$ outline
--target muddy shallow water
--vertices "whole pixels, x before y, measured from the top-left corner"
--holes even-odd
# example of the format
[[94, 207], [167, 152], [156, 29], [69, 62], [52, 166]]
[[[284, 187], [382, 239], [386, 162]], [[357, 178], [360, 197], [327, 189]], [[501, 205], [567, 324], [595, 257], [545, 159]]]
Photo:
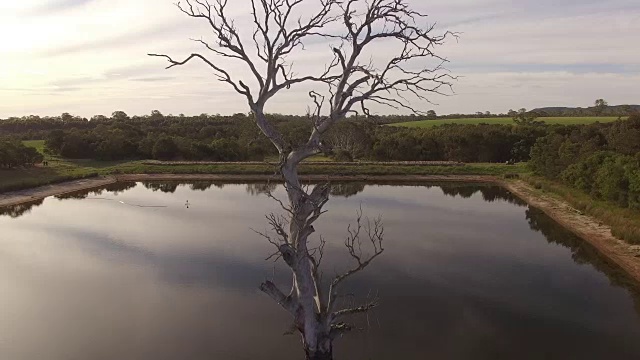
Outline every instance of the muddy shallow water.
[[[264, 215], [279, 208], [263, 194], [267, 184], [216, 184], [201, 182], [189, 184], [167, 183], [119, 183], [98, 191], [86, 191], [0, 210], [0, 359], [30, 360], [43, 359], [300, 359], [302, 354], [298, 336], [283, 336], [292, 323], [285, 313], [257, 288], [264, 279], [274, 279], [285, 288], [289, 281], [282, 265], [264, 261], [273, 249], [250, 229], [266, 230]], [[470, 185], [412, 186], [336, 184], [325, 214], [314, 228], [328, 240], [324, 272], [327, 280], [349, 264], [341, 243], [360, 203], [368, 216], [382, 215], [386, 226], [385, 254], [345, 286], [349, 302], [377, 295], [382, 303], [373, 313], [353, 320], [362, 329], [336, 342], [336, 359], [513, 359], [639, 359], [640, 351], [640, 293], [632, 281], [596, 253], [593, 248], [499, 187]], [[283, 196], [282, 188], [276, 187], [275, 194]]]

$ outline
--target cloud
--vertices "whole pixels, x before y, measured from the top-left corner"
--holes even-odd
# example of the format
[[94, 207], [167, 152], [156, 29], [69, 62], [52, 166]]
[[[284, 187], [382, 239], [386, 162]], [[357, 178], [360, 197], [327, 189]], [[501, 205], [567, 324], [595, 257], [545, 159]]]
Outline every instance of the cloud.
[[154, 77], [136, 78], [130, 79], [131, 81], [148, 82], [155, 82], [171, 80], [175, 79], [177, 77], [167, 76], [158, 76]]
[[453, 71], [474, 72], [495, 72], [514, 73], [518, 72], [527, 73], [564, 72], [576, 74], [598, 73], [607, 74], [635, 74], [640, 73], [640, 66], [635, 65], [604, 63], [564, 63], [552, 64], [530, 63], [499, 63], [475, 62], [461, 63], [452, 63], [449, 69]]
[[70, 10], [87, 5], [98, 0], [47, 0], [46, 3], [33, 8], [27, 11], [27, 14], [34, 15], [47, 15], [51, 14]]
[[453, 29], [455, 32], [455, 27], [463, 25], [467, 25], [486, 22], [499, 19], [505, 17], [506, 15], [502, 13], [495, 13], [491, 14], [474, 16], [453, 21], [447, 22], [438, 23], [438, 29]]
[[[166, 113], [229, 113], [246, 111], [246, 101], [212, 76], [209, 68], [197, 61], [165, 72], [166, 62], [145, 56], [148, 52], [165, 53], [180, 59], [203, 48], [187, 39], [202, 37], [209, 42], [211, 33], [205, 23], [184, 16], [167, 0], [108, 0], [61, 0], [32, 8], [53, 16], [44, 16], [35, 23], [13, 22], [28, 5], [15, 6], [5, 12], [6, 22], [0, 22], [0, 33], [13, 34], [2, 43], [9, 55], [0, 58], [0, 78], [3, 100], [0, 117], [23, 115], [24, 109], [37, 113], [70, 111], [87, 116], [123, 108], [129, 114], [145, 114], [156, 108]], [[425, 24], [438, 23], [438, 28], [462, 32], [459, 41], [451, 41], [435, 50], [451, 61], [447, 66], [459, 79], [455, 84], [456, 96], [429, 98], [440, 106], [424, 104], [418, 107], [434, 108], [440, 114], [486, 110], [501, 111], [518, 107], [532, 108], [549, 104], [578, 105], [591, 104], [594, 96], [607, 98], [611, 103], [636, 102], [631, 96], [640, 92], [638, 57], [640, 48], [633, 46], [640, 31], [640, 3], [636, 0], [568, 0], [564, 1], [546, 0], [407, 0], [414, 8], [429, 15]], [[328, 42], [317, 37], [292, 58], [296, 74], [321, 71], [332, 54]], [[287, 113], [305, 113], [308, 101], [306, 85], [296, 87], [273, 98], [268, 105], [269, 111]], [[250, 17], [241, 5], [249, 0], [233, 1], [228, 5], [237, 19], [236, 25], [244, 37], [251, 37]], [[251, 81], [249, 73], [244, 65], [211, 56], [231, 72], [234, 78]], [[389, 53], [392, 49], [381, 43], [365, 60]], [[392, 109], [376, 108], [381, 113], [397, 112]], [[42, 74], [29, 74], [34, 69], [42, 70]]]
[[171, 24], [155, 24], [144, 29], [133, 32], [127, 31], [117, 35], [99, 39], [93, 39], [88, 41], [80, 42], [64, 46], [44, 50], [39, 53], [40, 56], [52, 57], [77, 54], [93, 51], [106, 50], [114, 48], [120, 48], [128, 46], [141, 44], [148, 40], [160, 38], [167, 35], [175, 32], [179, 23]]

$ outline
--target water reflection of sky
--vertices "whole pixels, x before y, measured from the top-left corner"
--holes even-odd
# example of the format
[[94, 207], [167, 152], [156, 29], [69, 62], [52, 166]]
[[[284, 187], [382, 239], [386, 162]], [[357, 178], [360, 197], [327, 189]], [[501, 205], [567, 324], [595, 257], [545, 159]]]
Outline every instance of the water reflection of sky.
[[[0, 216], [0, 359], [11, 359], [299, 359], [298, 337], [282, 337], [291, 323], [285, 314], [257, 289], [261, 281], [272, 276], [286, 284], [286, 272], [264, 259], [272, 249], [249, 228], [266, 229], [265, 214], [278, 209], [276, 203], [245, 185], [227, 185], [199, 191], [187, 186], [138, 185], [117, 194], [106, 192], [77, 195], [86, 199], [48, 199], [18, 217]], [[581, 242], [539, 214], [514, 204], [508, 193], [495, 188], [446, 187], [447, 196], [440, 187], [400, 187], [368, 185], [363, 188], [335, 190], [350, 197], [333, 196], [316, 228], [328, 241], [324, 276], [328, 277], [343, 268], [347, 259], [341, 245], [348, 225], [360, 203], [368, 216], [383, 215], [386, 227], [386, 253], [348, 285], [350, 291], [362, 296], [378, 291], [383, 303], [369, 318], [356, 319], [366, 330], [337, 341], [338, 359], [422, 359], [426, 357], [456, 359], [532, 358], [633, 359], [640, 357], [640, 319], [632, 288], [610, 285], [617, 280], [602, 259], [590, 258], [575, 249]], [[543, 228], [545, 235], [529, 228], [532, 221]], [[274, 195], [285, 196], [280, 186]], [[577, 264], [571, 257], [582, 256]], [[143, 208], [135, 205], [164, 207]]]

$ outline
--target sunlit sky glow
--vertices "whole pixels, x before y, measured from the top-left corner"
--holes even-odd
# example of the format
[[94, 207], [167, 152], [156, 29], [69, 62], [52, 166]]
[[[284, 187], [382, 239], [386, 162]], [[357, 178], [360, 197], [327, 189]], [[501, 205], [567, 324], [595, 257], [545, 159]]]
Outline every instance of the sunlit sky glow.
[[[167, 53], [179, 58], [198, 48], [187, 39], [207, 36], [207, 28], [179, 12], [171, 0], [0, 0], [0, 118], [29, 115], [55, 115], [65, 112], [87, 117], [122, 110], [131, 115], [149, 114], [155, 108], [166, 114], [232, 113], [248, 111], [245, 100], [228, 87], [216, 81], [205, 66], [197, 63], [167, 71], [163, 60], [146, 56], [148, 52]], [[432, 98], [437, 113], [470, 113], [478, 111], [506, 112], [510, 108], [552, 106], [590, 106], [596, 98], [605, 98], [612, 104], [640, 103], [640, 1], [632, 0], [409, 0], [415, 8], [430, 15], [429, 21], [437, 21], [439, 28], [462, 32], [459, 41], [447, 44], [440, 52], [452, 62], [447, 66], [460, 79], [455, 83], [455, 96]], [[304, 91], [292, 91], [274, 99], [267, 110], [282, 113], [303, 113], [309, 104]], [[313, 67], [330, 49], [327, 44], [308, 47], [300, 68]], [[245, 0], [232, 0], [230, 5], [241, 21], [247, 16]], [[393, 110], [375, 109], [382, 113], [397, 113]]]

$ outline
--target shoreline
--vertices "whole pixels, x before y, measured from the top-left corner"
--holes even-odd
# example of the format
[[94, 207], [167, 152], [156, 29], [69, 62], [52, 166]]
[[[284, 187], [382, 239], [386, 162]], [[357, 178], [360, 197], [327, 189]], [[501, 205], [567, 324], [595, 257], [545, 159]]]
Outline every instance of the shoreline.
[[[613, 236], [610, 227], [601, 223], [596, 219], [581, 213], [564, 201], [538, 191], [522, 180], [508, 181], [491, 175], [300, 175], [301, 181], [349, 181], [379, 183], [392, 182], [408, 183], [431, 182], [458, 182], [495, 184], [505, 188], [532, 206], [541, 210], [555, 221], [593, 246], [606, 258], [617, 265], [640, 286], [640, 247], [631, 245]], [[43, 199], [47, 197], [100, 187], [124, 181], [234, 181], [243, 182], [279, 180], [278, 176], [270, 175], [226, 174], [132, 174], [130, 175], [119, 175], [77, 180], [6, 193], [0, 193], [0, 207], [8, 207]]]
[[517, 196], [526, 201], [528, 205], [539, 209], [555, 221], [594, 247], [601, 255], [621, 268], [629, 277], [635, 281], [636, 285], [640, 285], [640, 246], [634, 246], [614, 236], [609, 226], [604, 224], [592, 217], [584, 214], [574, 208], [567, 202], [547, 194], [543, 194], [522, 180], [512, 182], [500, 181], [498, 183]]
[[[226, 181], [233, 182], [280, 181], [277, 176], [260, 174], [126, 174], [124, 175], [114, 175], [75, 180], [4, 193], [0, 193], [0, 207], [9, 207], [43, 199], [51, 196], [62, 195], [78, 191], [96, 188], [119, 182], [160, 181]], [[496, 183], [496, 177], [485, 175], [300, 175], [301, 181], [377, 182], [381, 183], [388, 182], [401, 182], [405, 183], [418, 182], [459, 182], [482, 183]]]
[[5, 207], [14, 206], [46, 198], [51, 196], [62, 195], [81, 190], [96, 188], [112, 184], [119, 181], [114, 177], [99, 177], [95, 178], [91, 178], [75, 180], [47, 185], [21, 190], [3, 193], [0, 193], [0, 207]]

